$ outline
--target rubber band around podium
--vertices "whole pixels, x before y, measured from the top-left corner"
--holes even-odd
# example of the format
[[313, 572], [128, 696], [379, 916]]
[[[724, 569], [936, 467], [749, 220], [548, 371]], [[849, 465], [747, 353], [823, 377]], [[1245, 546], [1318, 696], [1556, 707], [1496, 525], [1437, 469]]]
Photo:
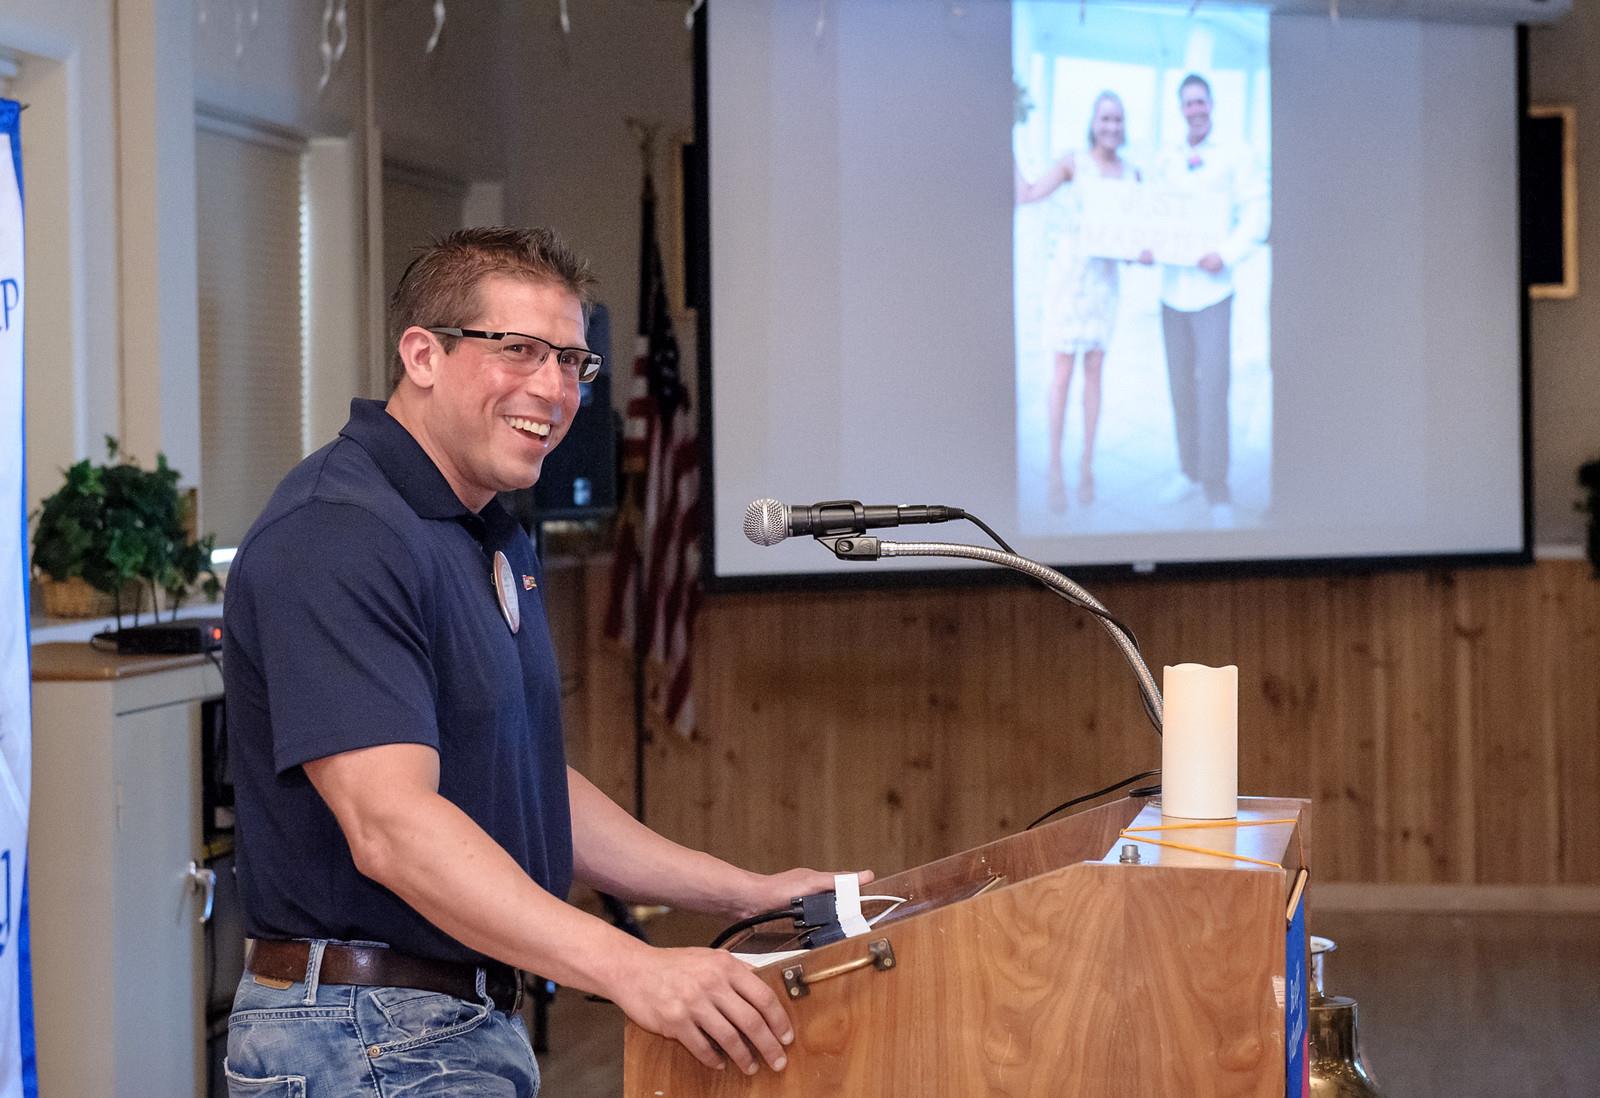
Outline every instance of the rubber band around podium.
[[1281, 870], [1285, 868], [1279, 863], [1232, 852], [1221, 851], [1172, 841], [1147, 838], [1133, 834], [1125, 829], [1119, 832], [1119, 837], [1148, 845], [1245, 862]]

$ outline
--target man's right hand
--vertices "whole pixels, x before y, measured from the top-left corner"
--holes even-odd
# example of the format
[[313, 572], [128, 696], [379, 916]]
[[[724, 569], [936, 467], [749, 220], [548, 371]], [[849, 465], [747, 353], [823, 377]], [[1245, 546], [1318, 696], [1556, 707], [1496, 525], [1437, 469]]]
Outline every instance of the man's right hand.
[[722, 1053], [749, 1075], [759, 1068], [751, 1047], [777, 1072], [788, 1063], [783, 1047], [794, 1040], [793, 1024], [777, 995], [744, 963], [726, 951], [701, 948], [664, 949], [645, 947], [636, 960], [626, 964], [610, 996], [635, 1023], [657, 1034], [677, 1040], [708, 1068], [723, 1068]]

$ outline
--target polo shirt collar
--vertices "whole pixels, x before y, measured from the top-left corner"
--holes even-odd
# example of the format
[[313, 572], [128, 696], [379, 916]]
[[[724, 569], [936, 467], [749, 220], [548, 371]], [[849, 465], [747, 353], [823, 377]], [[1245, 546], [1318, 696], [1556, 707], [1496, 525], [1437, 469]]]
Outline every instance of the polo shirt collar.
[[339, 433], [364, 448], [396, 490], [422, 519], [459, 519], [474, 515], [460, 500], [436, 465], [406, 428], [388, 413], [383, 401], [357, 398], [351, 401], [350, 419]]

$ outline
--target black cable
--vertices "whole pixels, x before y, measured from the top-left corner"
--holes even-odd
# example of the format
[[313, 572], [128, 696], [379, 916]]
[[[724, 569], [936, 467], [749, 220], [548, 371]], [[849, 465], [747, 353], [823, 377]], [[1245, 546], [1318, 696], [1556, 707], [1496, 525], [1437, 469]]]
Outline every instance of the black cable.
[[1004, 539], [979, 517], [964, 510], [960, 510], [961, 516], [975, 525], [987, 535], [1005, 552], [1014, 556], [1019, 555]]
[[[1140, 651], [1139, 643], [1131, 628], [1106, 611], [1065, 592], [1052, 587], [1048, 589], [1058, 597], [1104, 620], [1126, 636], [1136, 651]], [[1020, 556], [1007, 542], [986, 523], [975, 515], [964, 510], [960, 510], [960, 515], [978, 527], [993, 540], [1001, 550], [1013, 556]]]
[[729, 939], [743, 930], [768, 922], [795, 918], [801, 914], [801, 910], [797, 905], [784, 909], [779, 909], [762, 913], [744, 918], [724, 929], [712, 940], [710, 948], [719, 948]]
[[[1057, 588], [1046, 585], [1051, 594], [1101, 619], [1123, 635], [1142, 659], [1143, 654], [1137, 637], [1129, 626], [1105, 610]], [[959, 516], [971, 522], [989, 536], [1001, 550], [1013, 556], [1019, 556], [1011, 546], [986, 523], [977, 516], [958, 507]], [[1141, 689], [1141, 704], [1158, 736], [1162, 731], [1162, 723]]]
[[[1160, 774], [1159, 768], [1133, 775], [1097, 791], [1073, 798], [1051, 809], [1030, 823], [1025, 830], [1030, 830], [1059, 813], [1078, 804], [1097, 798], [1132, 784]], [[1159, 786], [1155, 788], [1159, 791]]]

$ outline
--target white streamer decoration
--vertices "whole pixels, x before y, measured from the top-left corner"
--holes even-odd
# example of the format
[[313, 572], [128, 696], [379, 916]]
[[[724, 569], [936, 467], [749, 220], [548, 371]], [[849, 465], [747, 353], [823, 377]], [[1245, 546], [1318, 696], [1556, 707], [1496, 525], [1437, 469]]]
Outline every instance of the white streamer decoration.
[[570, 35], [571, 31], [571, 24], [568, 4], [568, 0], [559, 0], [559, 18], [561, 28], [564, 34]]
[[432, 7], [432, 12], [434, 19], [434, 26], [425, 44], [425, 55], [432, 55], [439, 44], [445, 24], [446, 16], [446, 6], [444, 0], [434, 0]]
[[347, 0], [325, 0], [322, 24], [322, 39], [319, 48], [323, 63], [323, 70], [318, 86], [319, 93], [324, 90], [330, 82], [334, 68], [342, 60], [348, 45], [348, 29]]
[[699, 12], [704, 6], [706, 0], [693, 0], [685, 16], [685, 28], [692, 31]]

